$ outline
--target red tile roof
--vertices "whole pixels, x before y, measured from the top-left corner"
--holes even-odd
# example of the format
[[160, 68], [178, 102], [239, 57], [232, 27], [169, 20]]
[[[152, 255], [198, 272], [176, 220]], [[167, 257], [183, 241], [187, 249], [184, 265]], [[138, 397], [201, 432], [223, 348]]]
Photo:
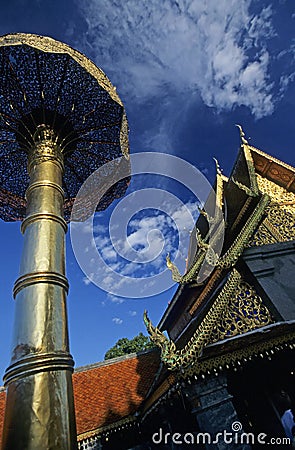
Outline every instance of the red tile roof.
[[157, 351], [152, 350], [144, 353], [129, 355], [126, 357], [110, 360], [86, 368], [75, 372], [73, 378], [77, 431], [78, 435], [110, 424], [119, 420], [136, 412], [144, 400], [151, 385], [159, 365], [159, 355]]
[[[73, 375], [73, 379], [77, 432], [78, 435], [84, 433], [103, 427], [135, 413], [141, 405], [147, 394], [152, 383], [159, 366], [159, 353], [153, 349], [148, 351], [137, 354], [128, 355], [77, 369]], [[0, 447], [1, 443], [4, 417], [5, 403], [5, 390], [0, 391]]]

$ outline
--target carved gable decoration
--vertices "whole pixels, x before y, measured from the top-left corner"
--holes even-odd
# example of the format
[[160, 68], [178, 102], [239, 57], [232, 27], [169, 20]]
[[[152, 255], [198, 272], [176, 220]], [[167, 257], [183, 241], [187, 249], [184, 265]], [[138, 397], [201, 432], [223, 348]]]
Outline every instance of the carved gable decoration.
[[289, 191], [266, 178], [265, 178], [257, 174], [257, 179], [260, 191], [269, 195], [271, 199], [271, 203], [266, 209], [266, 217], [249, 242], [249, 246], [256, 246], [294, 240], [295, 238], [295, 194]]
[[273, 322], [270, 312], [264, 304], [262, 300], [251, 285], [241, 279], [237, 284], [236, 289], [232, 297], [228, 299], [228, 303], [221, 316], [220, 319], [212, 331], [210, 343], [216, 342], [228, 338], [245, 333], [258, 328], [268, 325]]

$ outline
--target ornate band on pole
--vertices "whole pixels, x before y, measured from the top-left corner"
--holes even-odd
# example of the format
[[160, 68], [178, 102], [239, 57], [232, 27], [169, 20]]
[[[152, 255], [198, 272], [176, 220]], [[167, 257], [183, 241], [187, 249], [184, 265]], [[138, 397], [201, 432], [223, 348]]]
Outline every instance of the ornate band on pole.
[[14, 290], [16, 306], [14, 333], [11, 364], [7, 370], [4, 379], [7, 390], [7, 405], [3, 441], [4, 450], [39, 449], [76, 449], [76, 436], [74, 406], [71, 374], [74, 363], [69, 351], [67, 323], [66, 298], [68, 284], [65, 276], [64, 249], [65, 228], [63, 222], [63, 209], [64, 199], [61, 187], [62, 183], [63, 159], [61, 150], [57, 144], [53, 131], [45, 126], [39, 126], [34, 136], [35, 144], [30, 152], [28, 167], [30, 182], [27, 192], [27, 216], [23, 224], [24, 246], [21, 263], [20, 276], [15, 284]]

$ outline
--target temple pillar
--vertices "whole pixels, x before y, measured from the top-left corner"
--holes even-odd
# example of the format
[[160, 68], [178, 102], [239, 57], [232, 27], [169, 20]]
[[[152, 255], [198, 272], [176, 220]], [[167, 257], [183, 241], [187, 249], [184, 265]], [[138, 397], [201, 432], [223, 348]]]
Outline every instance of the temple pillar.
[[227, 387], [227, 380], [225, 374], [220, 374], [217, 376], [211, 375], [185, 388], [186, 396], [191, 406], [191, 413], [195, 418], [197, 422], [199, 430], [197, 434], [198, 444], [204, 443], [204, 448], [209, 449], [229, 450], [233, 449], [238, 450], [247, 450], [252, 448], [247, 443], [247, 437], [244, 436], [241, 444], [242, 425], [239, 420], [238, 416], [232, 401], [232, 397], [229, 393]]

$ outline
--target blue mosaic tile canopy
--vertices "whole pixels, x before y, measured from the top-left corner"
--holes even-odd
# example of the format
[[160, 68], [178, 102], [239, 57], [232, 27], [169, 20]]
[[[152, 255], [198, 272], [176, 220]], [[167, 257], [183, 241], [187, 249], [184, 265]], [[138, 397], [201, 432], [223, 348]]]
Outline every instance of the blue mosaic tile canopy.
[[[63, 151], [65, 168], [63, 180], [63, 188], [65, 193], [64, 218], [69, 221], [73, 203], [80, 187], [90, 174], [104, 164], [122, 156], [128, 159], [128, 126], [124, 108], [114, 88], [104, 73], [82, 54], [66, 45], [50, 38], [27, 34], [12, 34], [0, 37], [0, 216], [4, 221], [20, 220], [24, 218], [26, 205], [25, 192], [29, 182], [27, 167], [27, 158], [29, 149], [33, 143], [33, 135], [38, 125], [44, 124], [50, 126], [58, 136], [58, 142]], [[98, 205], [97, 210], [105, 209], [114, 199], [123, 196], [130, 178], [126, 178], [113, 185], [103, 197]]]

